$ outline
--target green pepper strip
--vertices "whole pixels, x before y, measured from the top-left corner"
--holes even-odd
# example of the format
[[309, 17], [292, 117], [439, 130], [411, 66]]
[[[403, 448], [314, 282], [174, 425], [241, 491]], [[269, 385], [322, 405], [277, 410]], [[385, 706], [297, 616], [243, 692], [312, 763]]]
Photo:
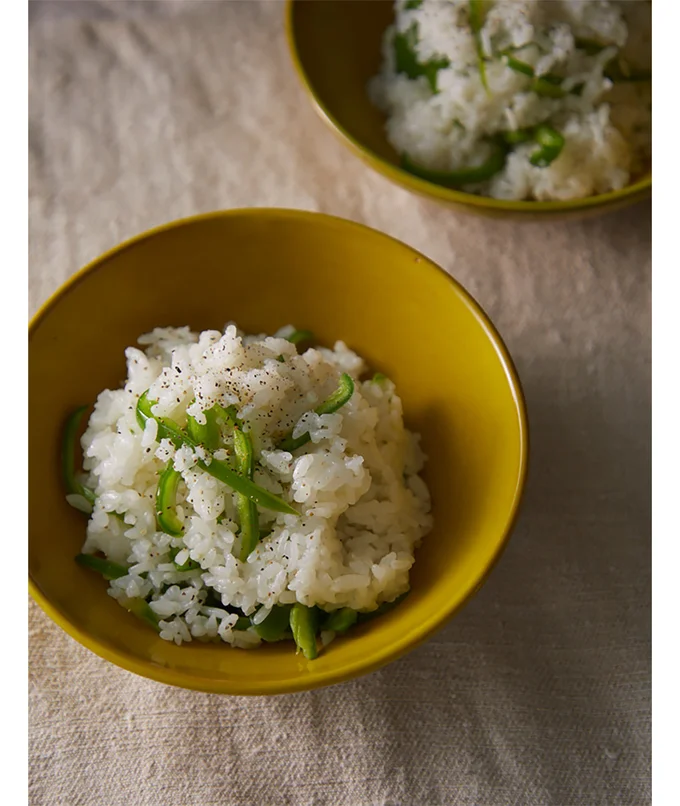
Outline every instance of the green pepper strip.
[[129, 599], [123, 599], [119, 600], [123, 607], [131, 613], [158, 631], [160, 618], [150, 607], [150, 606], [145, 600], [138, 598], [131, 598]]
[[447, 58], [431, 59], [423, 64], [418, 62], [415, 48], [418, 41], [418, 25], [415, 21], [405, 32], [396, 32], [393, 39], [393, 45], [395, 57], [395, 72], [404, 74], [410, 79], [416, 79], [421, 76], [425, 77], [428, 82], [433, 93], [438, 93], [437, 78], [439, 70], [450, 66], [450, 62]]
[[[239, 559], [244, 563], [260, 541], [257, 507], [254, 502], [244, 495], [238, 494], [237, 507], [240, 519], [240, 529], [241, 545]], [[254, 468], [253, 449], [251, 437], [239, 427], [234, 427], [234, 448], [240, 473], [247, 479], [252, 479]]]
[[311, 340], [314, 338], [314, 334], [308, 330], [294, 330], [289, 336], [285, 337], [287, 341], [295, 345], [296, 345], [302, 342]]
[[[201, 460], [197, 461], [199, 467], [237, 492], [245, 496], [263, 508], [288, 514], [300, 515], [295, 509], [282, 499], [265, 490], [232, 470], [225, 462], [212, 458], [209, 465]], [[176, 424], [167, 418], [159, 417], [152, 413], [151, 408], [156, 404], [148, 399], [146, 391], [138, 400], [136, 412], [139, 425], [143, 429], [148, 419], [155, 419], [158, 424], [158, 439], [168, 438], [178, 448], [185, 444], [195, 450], [199, 446], [196, 442], [185, 434]], [[227, 408], [221, 410], [227, 413]]]
[[485, 63], [480, 32], [483, 26], [483, 10], [481, 0], [469, 0], [469, 18], [470, 24], [475, 40], [481, 82], [487, 94], [489, 94], [489, 88], [486, 73]]
[[193, 416], [189, 416], [187, 420], [187, 430], [190, 437], [196, 442], [204, 446], [207, 450], [212, 451], [216, 450], [219, 446], [220, 435], [217, 423], [217, 411], [214, 405], [212, 408], [203, 412], [207, 423], [200, 425]]
[[501, 134], [506, 143], [510, 145], [514, 145], [530, 141], [533, 137], [533, 129], [517, 129], [519, 130], [506, 131]]
[[342, 608], [329, 614], [328, 618], [324, 622], [321, 627], [321, 631], [332, 631], [336, 633], [341, 634], [345, 632], [353, 626], [357, 621], [359, 616], [358, 612], [350, 608]]
[[479, 166], [459, 169], [454, 171], [440, 171], [428, 169], [413, 163], [407, 154], [403, 155], [401, 164], [403, 169], [425, 180], [441, 185], [454, 187], [482, 182], [491, 178], [504, 169], [507, 153], [507, 149], [499, 143], [494, 142], [492, 152], [488, 159]]
[[180, 536], [183, 532], [183, 525], [176, 514], [176, 496], [178, 487], [182, 477], [180, 472], [174, 469], [173, 461], [171, 458], [159, 479], [156, 496], [156, 513], [158, 526], [164, 532], [175, 537]]
[[407, 0], [404, 6], [404, 10], [412, 10], [420, 8], [422, 4], [423, 0]]
[[[354, 383], [351, 377], [347, 373], [343, 373], [340, 378], [338, 389], [314, 410], [315, 413], [321, 415], [334, 413], [349, 401], [354, 391]], [[279, 443], [279, 449], [291, 452], [309, 442], [311, 438], [308, 431], [294, 439], [291, 434]]]
[[305, 658], [309, 660], [315, 659], [318, 655], [316, 641], [316, 627], [317, 618], [315, 608], [310, 608], [300, 603], [296, 603], [291, 609], [289, 619], [290, 626], [297, 648], [302, 651]]
[[531, 164], [540, 167], [545, 167], [551, 164], [560, 154], [564, 146], [565, 141], [563, 136], [557, 131], [551, 127], [546, 125], [542, 125], [537, 127], [534, 133], [534, 138], [539, 148], [532, 153], [530, 157]]
[[98, 572], [107, 580], [117, 579], [127, 575], [129, 571], [126, 567], [94, 555], [80, 553], [75, 558], [76, 563], [82, 567]]
[[67, 420], [64, 432], [62, 446], [62, 467], [64, 482], [68, 494], [76, 494], [82, 496], [87, 502], [93, 506], [96, 499], [94, 492], [77, 481], [75, 473], [75, 449], [78, 430], [83, 417], [89, 406], [82, 406], [72, 413]]
[[275, 606], [264, 620], [258, 624], [253, 625], [256, 632], [263, 641], [270, 642], [275, 642], [281, 640], [289, 629], [291, 605], [284, 605], [280, 606]]
[[504, 54], [507, 66], [514, 71], [525, 75], [534, 79], [532, 83], [531, 88], [536, 94], [547, 97], [559, 98], [564, 97], [565, 93], [561, 86], [562, 78], [556, 75], [548, 74], [536, 77], [534, 67], [507, 54]]
[[234, 625], [231, 629], [238, 631], [244, 631], [248, 629], [252, 626], [251, 620], [246, 617], [239, 617]]
[[177, 570], [181, 572], [185, 572], [195, 570], [201, 568], [200, 564], [191, 559], [187, 559], [185, 563], [180, 565], [176, 561], [176, 556], [182, 549], [174, 547], [170, 548], [170, 554], [174, 565]]

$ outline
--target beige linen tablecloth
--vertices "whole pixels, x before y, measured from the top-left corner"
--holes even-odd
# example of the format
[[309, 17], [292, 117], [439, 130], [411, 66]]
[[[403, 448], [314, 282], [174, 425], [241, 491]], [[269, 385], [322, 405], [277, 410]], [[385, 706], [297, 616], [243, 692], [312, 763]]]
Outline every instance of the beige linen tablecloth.
[[30, 801], [32, 805], [183, 806], [239, 805], [400, 806], [641, 806], [650, 800], [650, 206], [646, 205], [587, 222], [522, 225], [464, 217], [396, 188], [352, 156], [319, 121], [297, 83], [285, 48], [282, 2], [30, 2], [30, 304], [33, 312], [71, 273], [109, 247], [153, 225], [194, 213], [237, 206], [283, 206], [323, 211], [366, 223], [421, 249], [463, 283], [488, 310], [510, 347], [526, 389], [532, 429], [532, 466], [523, 512], [507, 551], [482, 591], [446, 628], [419, 649], [371, 676], [329, 689], [277, 698], [230, 698], [165, 687], [117, 668], [77, 644], [30, 604]]

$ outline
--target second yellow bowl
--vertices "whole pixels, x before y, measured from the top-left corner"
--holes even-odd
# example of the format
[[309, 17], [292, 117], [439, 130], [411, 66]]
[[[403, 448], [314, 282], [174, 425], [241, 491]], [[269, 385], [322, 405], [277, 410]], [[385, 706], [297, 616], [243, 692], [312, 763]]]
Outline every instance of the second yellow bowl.
[[298, 76], [319, 114], [350, 150], [370, 166], [392, 181], [409, 190], [465, 212], [494, 217], [530, 220], [581, 217], [612, 211], [648, 198], [651, 194], [651, 173], [618, 191], [567, 201], [509, 201], [486, 197], [447, 188], [419, 178], [400, 168], [399, 156], [387, 140], [384, 128], [385, 118], [370, 102], [367, 92], [367, 83], [380, 69], [382, 35], [393, 19], [393, 4], [391, 0], [287, 0], [286, 24], [289, 47]]

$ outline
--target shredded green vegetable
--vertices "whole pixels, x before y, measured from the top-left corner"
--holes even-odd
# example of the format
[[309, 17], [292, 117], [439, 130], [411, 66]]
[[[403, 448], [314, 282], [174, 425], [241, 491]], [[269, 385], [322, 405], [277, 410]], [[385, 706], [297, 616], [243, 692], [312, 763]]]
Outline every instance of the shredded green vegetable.
[[[239, 493], [245, 496], [263, 508], [288, 514], [300, 515], [297, 511], [284, 500], [268, 491], [231, 469], [224, 461], [218, 460], [213, 457], [209, 463], [202, 460], [198, 460], [198, 466]], [[143, 430], [149, 417], [155, 419], [158, 425], [157, 439], [167, 438], [178, 448], [186, 445], [195, 450], [199, 445], [187, 435], [170, 419], [154, 415], [151, 410], [155, 402], [148, 400], [147, 391], [138, 400], [136, 411], [138, 423]], [[220, 407], [218, 413], [224, 415], [229, 414], [228, 410]]]
[[[334, 413], [349, 401], [354, 391], [354, 383], [351, 377], [347, 373], [343, 373], [340, 378], [339, 385], [335, 392], [315, 409], [315, 413], [321, 415]], [[311, 438], [308, 431], [294, 439], [291, 434], [279, 443], [279, 449], [291, 452], [309, 442]]]
[[[240, 528], [241, 546], [239, 558], [242, 562], [245, 562], [260, 540], [257, 508], [254, 502], [244, 495], [239, 494], [237, 503], [240, 519]], [[245, 432], [239, 427], [234, 427], [234, 447], [240, 473], [247, 479], [253, 479], [254, 462], [252, 441], [249, 434]]]
[[536, 94], [547, 97], [560, 98], [566, 94], [561, 85], [563, 78], [552, 74], [545, 74], [536, 78], [534, 68], [530, 65], [504, 52], [503, 57], [507, 66], [514, 71], [522, 74], [533, 79], [531, 88]]
[[[62, 444], [62, 472], [65, 486], [68, 496], [79, 496], [84, 499], [80, 506], [75, 507], [88, 514], [91, 512], [96, 498], [94, 492], [77, 480], [75, 468], [75, 455], [78, 431], [84, 416], [89, 406], [82, 406], [73, 412], [67, 420], [64, 430]], [[68, 503], [75, 504], [72, 498]]]
[[342, 608], [331, 613], [322, 625], [321, 631], [332, 631], [341, 634], [350, 629], [357, 621], [359, 616], [358, 612], [350, 608]]
[[190, 437], [197, 443], [202, 445], [209, 451], [214, 451], [219, 447], [220, 435], [217, 419], [217, 410], [214, 405], [211, 409], [204, 411], [204, 415], [206, 419], [206, 424], [199, 424], [194, 417], [190, 416], [187, 419], [187, 430]]
[[111, 580], [120, 578], [128, 574], [128, 568], [103, 558], [94, 555], [80, 553], [75, 558], [76, 563], [82, 567], [95, 571], [103, 576], [107, 580]]
[[290, 335], [286, 337], [286, 340], [295, 345], [305, 341], [309, 341], [314, 339], [314, 335], [311, 331], [307, 330], [294, 330]]
[[290, 628], [290, 613], [292, 609], [292, 605], [281, 605], [279, 606], [274, 606], [269, 614], [263, 621], [258, 624], [253, 624], [255, 630], [262, 640], [269, 642], [275, 642], [283, 639]]
[[317, 615], [315, 609], [306, 606], [300, 603], [296, 603], [291, 609], [289, 618], [290, 628], [299, 651], [300, 649], [307, 660], [314, 660], [318, 655], [316, 639], [317, 625]]
[[173, 536], [180, 536], [183, 532], [183, 525], [177, 516], [176, 507], [176, 496], [178, 487], [182, 478], [180, 472], [174, 469], [173, 460], [170, 460], [160, 477], [156, 495], [156, 508], [157, 524], [162, 531]]
[[458, 169], [453, 171], [440, 171], [428, 169], [413, 162], [406, 153], [402, 157], [402, 168], [412, 174], [428, 181], [447, 187], [458, 187], [485, 181], [502, 171], [505, 165], [507, 154], [507, 148], [501, 143], [495, 141], [491, 143], [491, 153], [485, 162], [478, 166]]
[[563, 136], [555, 129], [547, 125], [539, 125], [534, 132], [534, 138], [539, 147], [531, 154], [530, 159], [531, 164], [540, 167], [545, 167], [551, 164], [560, 154], [564, 146], [565, 141]]
[[438, 71], [451, 65], [447, 58], [431, 59], [424, 63], [418, 61], [416, 53], [416, 46], [418, 42], [418, 24], [414, 22], [405, 32], [396, 32], [393, 39], [393, 44], [395, 56], [395, 67], [397, 72], [404, 74], [411, 79], [416, 79], [421, 76], [425, 77], [428, 82], [433, 93], [438, 93], [437, 79]]
[[244, 631], [248, 629], [252, 626], [251, 620], [246, 617], [242, 616], [237, 619], [235, 624], [232, 629], [238, 631]]
[[481, 82], [487, 94], [489, 94], [489, 87], [486, 74], [486, 70], [483, 47], [481, 37], [481, 30], [484, 24], [483, 15], [483, 8], [481, 0], [469, 0], [469, 16], [470, 26], [474, 36], [478, 60], [478, 65]]
[[510, 145], [514, 145], [530, 141], [533, 137], [533, 129], [518, 129], [520, 130], [507, 131], [502, 134], [504, 141]]
[[195, 570], [201, 567], [199, 563], [189, 558], [182, 564], [177, 563], [176, 558], [182, 549], [173, 547], [170, 550], [172, 561], [176, 569], [181, 572], [185, 572]]
[[145, 622], [157, 631], [159, 630], [159, 623], [160, 619], [158, 615], [153, 611], [148, 602], [142, 599], [136, 598], [131, 598], [127, 599], [122, 599], [118, 600], [126, 610]]

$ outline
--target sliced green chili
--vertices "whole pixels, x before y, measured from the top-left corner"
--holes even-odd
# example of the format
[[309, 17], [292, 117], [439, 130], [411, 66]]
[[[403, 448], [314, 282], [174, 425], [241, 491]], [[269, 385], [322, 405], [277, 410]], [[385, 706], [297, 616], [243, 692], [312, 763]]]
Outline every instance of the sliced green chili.
[[213, 458], [209, 466], [200, 460], [198, 464], [203, 470], [224, 483], [235, 491], [245, 496], [263, 508], [278, 512], [299, 516], [299, 512], [281, 498], [267, 491], [258, 485], [234, 472], [226, 463]]
[[486, 74], [486, 70], [481, 35], [481, 30], [483, 26], [483, 9], [481, 0], [469, 0], [469, 16], [470, 26], [474, 36], [478, 60], [478, 65], [481, 81], [485, 90], [489, 95], [489, 88]]
[[295, 603], [292, 608], [289, 615], [290, 628], [294, 639], [298, 649], [302, 651], [305, 658], [312, 660], [318, 656], [316, 640], [317, 616], [315, 609], [307, 607], [300, 603]]
[[[338, 388], [323, 402], [313, 411], [320, 415], [334, 413], [349, 401], [354, 391], [354, 383], [351, 377], [347, 373], [343, 373], [340, 378]], [[308, 431], [296, 438], [292, 438], [292, 434], [279, 443], [279, 449], [291, 452], [309, 442], [311, 438]]]
[[341, 634], [345, 632], [353, 626], [357, 622], [359, 614], [357, 611], [350, 608], [342, 608], [331, 613], [322, 625], [320, 630], [327, 631], [332, 631]]
[[219, 446], [220, 436], [219, 428], [217, 422], [217, 410], [214, 406], [203, 412], [206, 419], [206, 424], [199, 424], [194, 417], [189, 416], [187, 420], [187, 430], [190, 437], [196, 442], [204, 446], [207, 450], [212, 451], [216, 450]]
[[[225, 462], [212, 458], [209, 464], [201, 460], [197, 461], [199, 467], [237, 492], [245, 496], [263, 508], [283, 513], [300, 515], [295, 509], [281, 498], [269, 492], [253, 482], [232, 470]], [[138, 400], [136, 412], [139, 425], [143, 429], [147, 420], [151, 418], [156, 420], [158, 424], [158, 439], [168, 438], [178, 448], [185, 445], [195, 450], [199, 445], [188, 436], [172, 421], [167, 418], [156, 416], [150, 411], [155, 402], [148, 400], [147, 391]], [[228, 414], [230, 410], [219, 407], [218, 413]]]
[[342, 373], [339, 382], [338, 388], [321, 404], [314, 411], [320, 415], [334, 413], [349, 401], [354, 391], [354, 383], [351, 377], [346, 373]]
[[545, 167], [551, 164], [560, 154], [565, 144], [564, 138], [558, 131], [551, 127], [546, 125], [539, 125], [534, 132], [534, 138], [539, 147], [531, 154], [530, 159], [531, 164], [540, 167]]
[[176, 497], [179, 484], [182, 478], [181, 473], [174, 468], [173, 460], [171, 458], [159, 479], [156, 496], [156, 508], [157, 524], [162, 531], [175, 537], [180, 536], [183, 532], [183, 525], [177, 516], [176, 507]]
[[198, 445], [180, 429], [173, 421], [168, 418], [158, 416], [153, 414], [151, 410], [155, 402], [148, 399], [148, 390], [139, 397], [136, 409], [136, 415], [137, 421], [141, 429], [145, 430], [146, 422], [150, 419], [155, 420], [158, 426], [157, 433], [157, 441], [159, 442], [163, 439], [169, 439], [176, 448], [181, 448], [185, 443], [194, 448]]
[[[244, 563], [259, 541], [259, 531], [257, 507], [254, 502], [244, 495], [239, 495], [237, 503], [240, 519], [240, 528], [241, 546], [239, 558]], [[253, 447], [251, 437], [239, 427], [234, 427], [234, 448], [239, 470], [245, 478], [252, 479], [254, 467]]]
[[289, 630], [290, 626], [290, 614], [292, 607], [291, 605], [282, 605], [280, 606], [274, 606], [266, 618], [258, 624], [253, 624], [255, 630], [262, 640], [269, 642], [275, 642], [281, 640]]
[[123, 607], [138, 618], [145, 622], [157, 631], [159, 630], [159, 625], [160, 617], [153, 611], [148, 602], [140, 598], [131, 598], [129, 599], [123, 599], [119, 600]]
[[96, 497], [94, 492], [76, 479], [75, 462], [75, 454], [78, 431], [83, 417], [89, 407], [84, 405], [73, 412], [67, 420], [64, 430], [62, 445], [62, 464], [63, 478], [68, 495], [81, 495], [89, 505], [89, 509], [81, 509], [87, 514], [91, 513]]
[[558, 99], [563, 97], [567, 94], [561, 87], [561, 79], [558, 79], [560, 85], [548, 74], [534, 79], [531, 89], [538, 95]]
[[414, 22], [405, 32], [396, 32], [393, 39], [396, 72], [404, 74], [411, 79], [415, 79], [423, 75], [428, 82], [433, 93], [438, 93], [437, 78], [439, 70], [450, 66], [450, 62], [447, 58], [431, 59], [424, 63], [417, 62], [416, 47], [418, 40], [418, 24]]
[[485, 162], [478, 166], [450, 171], [441, 171], [428, 169], [411, 161], [407, 154], [402, 155], [402, 168], [410, 173], [428, 181], [448, 187], [457, 187], [470, 184], [474, 184], [488, 180], [505, 168], [507, 149], [501, 143], [492, 142], [492, 152]]
[[419, 8], [422, 4], [423, 0], [407, 0], [404, 6], [404, 10], [414, 10]]
[[307, 330], [294, 330], [289, 336], [285, 337], [287, 341], [295, 345], [296, 345], [302, 342], [307, 341], [314, 339], [314, 335], [311, 331]]
[[120, 578], [129, 574], [129, 569], [126, 567], [95, 555], [80, 553], [75, 558], [76, 563], [82, 567], [95, 571], [102, 575], [107, 580], [111, 580]]
[[226, 407], [216, 403], [213, 407], [216, 414], [217, 420], [228, 426], [230, 429], [236, 427], [237, 423], [237, 408], [233, 405]]
[[563, 78], [552, 74], [546, 74], [536, 77], [534, 68], [531, 65], [505, 53], [504, 57], [506, 65], [514, 71], [522, 74], [533, 79], [531, 88], [536, 94], [547, 97], [560, 98], [566, 94], [561, 85]]
[[199, 569], [201, 567], [199, 563], [189, 558], [181, 565], [177, 563], [176, 558], [182, 549], [173, 546], [170, 550], [172, 561], [178, 571], [185, 572]]
[[243, 617], [238, 617], [236, 623], [233, 625], [232, 630], [239, 631], [246, 631], [252, 626], [252, 622], [249, 618], [242, 616]]
[[502, 133], [503, 140], [510, 145], [514, 145], [530, 141], [533, 137], [533, 129], [517, 129], [519, 130], [507, 131]]

